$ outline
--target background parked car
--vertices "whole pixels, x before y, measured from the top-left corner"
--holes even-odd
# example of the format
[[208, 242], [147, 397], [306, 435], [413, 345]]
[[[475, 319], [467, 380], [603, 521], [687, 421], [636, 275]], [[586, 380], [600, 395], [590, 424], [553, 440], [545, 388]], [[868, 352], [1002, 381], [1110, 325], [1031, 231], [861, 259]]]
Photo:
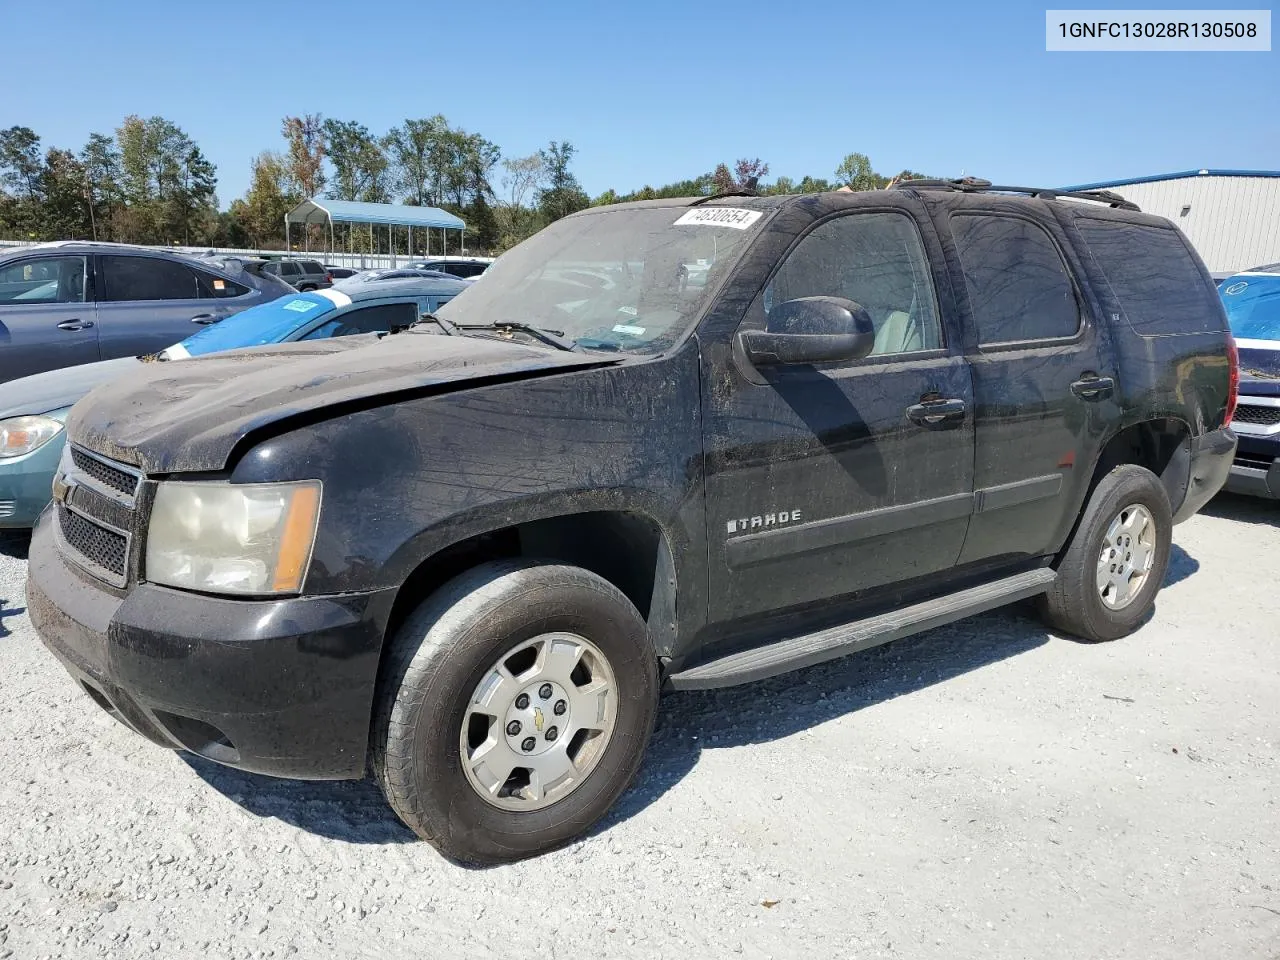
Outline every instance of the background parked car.
[[432, 313], [467, 287], [467, 282], [457, 279], [412, 277], [372, 284], [350, 283], [341, 290], [299, 293], [254, 307], [216, 326], [210, 326], [149, 358], [128, 357], [47, 372], [0, 385], [0, 528], [30, 528], [50, 497], [51, 485], [66, 440], [63, 425], [72, 405], [97, 385], [127, 375], [144, 362], [163, 362], [237, 348], [301, 340], [312, 340], [390, 330], [409, 325], [424, 314]]
[[335, 283], [337, 280], [349, 278], [359, 272], [356, 269], [325, 264], [324, 268]]
[[1260, 267], [1228, 278], [1218, 287], [1240, 355], [1240, 379], [1238, 404], [1232, 427], [1238, 438], [1237, 451], [1226, 486], [1229, 491], [1271, 498], [1280, 498], [1280, 262]]
[[493, 258], [467, 257], [438, 257], [414, 261], [408, 264], [409, 268], [435, 270], [442, 271], [461, 278], [472, 278], [477, 277], [484, 273], [493, 262]]
[[0, 257], [0, 383], [47, 370], [156, 351], [192, 333], [192, 324], [208, 324], [293, 291], [276, 277], [263, 273], [262, 265], [238, 258], [196, 257], [126, 245], [65, 242], [26, 247]]
[[299, 291], [307, 291], [327, 288], [333, 284], [333, 278], [327, 268], [318, 261], [306, 259], [280, 259], [267, 261], [263, 268], [264, 272], [280, 278]]

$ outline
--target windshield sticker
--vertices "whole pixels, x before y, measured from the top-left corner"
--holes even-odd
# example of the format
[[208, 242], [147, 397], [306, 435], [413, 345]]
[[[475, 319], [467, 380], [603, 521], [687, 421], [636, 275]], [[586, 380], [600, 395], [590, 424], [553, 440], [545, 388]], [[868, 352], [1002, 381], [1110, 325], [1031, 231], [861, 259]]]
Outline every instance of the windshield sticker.
[[297, 299], [283, 305], [283, 309], [294, 312], [305, 313], [317, 308], [320, 304], [310, 301]]
[[763, 216], [760, 211], [732, 208], [701, 207], [686, 212], [675, 221], [674, 225], [722, 226], [745, 231]]
[[619, 324], [612, 327], [612, 332], [635, 336], [642, 336], [646, 331], [646, 327]]
[[618, 308], [618, 312], [632, 316], [638, 316], [638, 308], [633, 306], [623, 306]]
[[1248, 287], [1248, 283], [1244, 281], [1239, 281], [1228, 286], [1222, 291], [1227, 295], [1233, 295], [1241, 293]]

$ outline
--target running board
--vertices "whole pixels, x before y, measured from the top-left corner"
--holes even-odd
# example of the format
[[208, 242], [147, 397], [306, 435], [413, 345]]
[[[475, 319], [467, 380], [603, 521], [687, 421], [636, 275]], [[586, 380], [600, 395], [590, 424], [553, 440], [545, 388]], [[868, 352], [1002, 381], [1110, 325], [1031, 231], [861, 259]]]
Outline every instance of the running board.
[[881, 615], [778, 641], [685, 669], [668, 677], [668, 685], [675, 690], [717, 688], [755, 681], [843, 656], [1043, 593], [1057, 576], [1052, 569], [1037, 569]]

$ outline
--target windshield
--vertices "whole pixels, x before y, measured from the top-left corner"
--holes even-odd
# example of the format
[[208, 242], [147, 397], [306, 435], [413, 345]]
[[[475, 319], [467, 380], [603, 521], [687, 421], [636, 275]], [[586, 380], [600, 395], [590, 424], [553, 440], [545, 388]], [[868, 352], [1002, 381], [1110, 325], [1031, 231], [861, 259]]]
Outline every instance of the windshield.
[[1237, 275], [1228, 279], [1218, 288], [1225, 306], [1232, 334], [1239, 339], [1280, 340], [1280, 276], [1258, 275]]
[[196, 333], [164, 351], [162, 355], [169, 359], [201, 355], [224, 350], [282, 342], [303, 326], [337, 309], [339, 299], [326, 290], [282, 296], [275, 300], [245, 310], [201, 329]]
[[740, 208], [662, 207], [606, 211], [560, 220], [499, 258], [485, 274], [482, 281], [467, 288], [438, 313], [455, 324], [522, 323], [560, 332], [583, 348], [655, 353], [671, 345], [700, 313], [709, 292], [757, 231], [763, 213]]

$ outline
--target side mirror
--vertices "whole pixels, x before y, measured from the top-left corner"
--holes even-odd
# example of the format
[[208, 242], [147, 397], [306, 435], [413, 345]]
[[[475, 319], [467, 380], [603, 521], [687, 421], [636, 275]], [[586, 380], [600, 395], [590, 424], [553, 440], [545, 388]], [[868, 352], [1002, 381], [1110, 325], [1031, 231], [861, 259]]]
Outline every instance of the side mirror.
[[835, 297], [817, 296], [793, 299], [777, 305], [770, 313], [766, 330], [751, 330], [742, 332], [740, 339], [745, 354], [755, 366], [859, 360], [867, 356], [874, 347], [875, 337], [874, 325], [866, 309], [854, 301]]

